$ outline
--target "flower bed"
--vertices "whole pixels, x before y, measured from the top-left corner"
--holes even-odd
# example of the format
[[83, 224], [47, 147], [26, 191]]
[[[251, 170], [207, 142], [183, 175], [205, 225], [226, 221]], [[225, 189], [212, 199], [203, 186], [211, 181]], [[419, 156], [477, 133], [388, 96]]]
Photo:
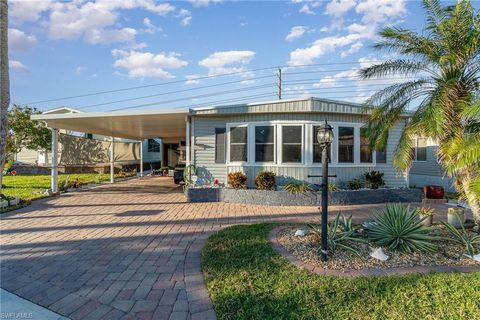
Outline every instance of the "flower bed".
[[[186, 190], [186, 195], [188, 202], [223, 202], [249, 204], [259, 204], [289, 206], [317, 206], [321, 204], [321, 192], [290, 193], [283, 191], [278, 191], [247, 189], [209, 188], [190, 188]], [[373, 190], [369, 189], [353, 190], [342, 190], [329, 192], [329, 205], [342, 205], [371, 204], [389, 202], [420, 202], [422, 199], [422, 190], [405, 188], [399, 189], [390, 189], [386, 188]]]

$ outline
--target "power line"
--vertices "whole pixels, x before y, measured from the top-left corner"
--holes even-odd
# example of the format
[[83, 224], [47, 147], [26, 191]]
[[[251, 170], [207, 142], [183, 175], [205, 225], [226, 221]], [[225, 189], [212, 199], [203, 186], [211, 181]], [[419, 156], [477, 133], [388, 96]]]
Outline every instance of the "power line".
[[228, 99], [218, 100], [207, 102], [200, 103], [196, 104], [190, 104], [186, 106], [177, 107], [174, 109], [182, 109], [198, 107], [208, 107], [217, 105], [223, 103], [230, 103], [236, 101], [250, 100], [254, 98], [275, 97], [275, 94], [268, 92], [269, 93], [264, 93], [253, 95], [251, 95], [240, 97]]
[[[190, 79], [180, 80], [171, 81], [146, 85], [130, 87], [123, 88], [82, 94], [62, 97], [42, 100], [33, 101], [25, 103], [24, 105], [59, 101], [80, 98], [118, 92], [140, 89], [171, 84], [181, 83], [189, 81], [201, 80], [214, 78], [226, 76], [238, 75], [248, 73], [260, 71], [271, 70], [279, 68], [278, 65], [274, 67], [267, 67], [248, 70], [241, 71], [208, 76], [202, 76]], [[349, 62], [320, 63], [314, 64], [307, 64], [291, 66], [280, 66], [280, 68], [294, 68], [311, 67], [320, 66], [341, 65], [356, 64], [361, 63], [358, 61], [353, 61]], [[371, 63], [383, 62], [385, 61], [368, 61]]]

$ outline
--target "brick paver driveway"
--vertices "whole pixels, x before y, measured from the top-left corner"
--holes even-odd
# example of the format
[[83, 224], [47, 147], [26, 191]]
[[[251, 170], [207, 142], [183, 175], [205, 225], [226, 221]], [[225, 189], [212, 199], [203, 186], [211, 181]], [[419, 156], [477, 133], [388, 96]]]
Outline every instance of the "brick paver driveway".
[[[215, 314], [203, 280], [200, 265], [200, 253], [204, 242], [210, 233], [233, 224], [266, 221], [310, 221], [318, 218], [318, 210], [313, 207], [273, 207], [218, 203], [187, 204], [180, 189], [164, 178], [145, 178], [101, 187], [94, 190], [72, 193], [36, 202], [27, 208], [1, 215], [1, 287], [22, 297], [73, 319], [134, 319], [215, 319]], [[362, 219], [371, 212], [372, 206], [350, 206], [341, 210], [347, 214], [353, 213], [356, 219]]]

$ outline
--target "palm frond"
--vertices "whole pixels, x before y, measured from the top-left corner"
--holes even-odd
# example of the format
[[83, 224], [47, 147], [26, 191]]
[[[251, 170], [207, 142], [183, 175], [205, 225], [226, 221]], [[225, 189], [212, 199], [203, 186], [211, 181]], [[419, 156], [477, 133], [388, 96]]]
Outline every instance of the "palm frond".
[[361, 69], [359, 72], [359, 76], [364, 79], [377, 78], [394, 75], [401, 75], [408, 76], [422, 74], [426, 73], [431, 75], [436, 76], [435, 71], [429, 68], [429, 63], [409, 60], [397, 59], [399, 60], [390, 60], [385, 62]]

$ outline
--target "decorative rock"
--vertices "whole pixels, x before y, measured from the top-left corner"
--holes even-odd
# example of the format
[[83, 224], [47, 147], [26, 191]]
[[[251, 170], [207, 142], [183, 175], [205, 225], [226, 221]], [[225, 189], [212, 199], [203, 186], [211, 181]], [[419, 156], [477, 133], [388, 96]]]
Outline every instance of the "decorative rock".
[[478, 262], [480, 262], [480, 253], [472, 256], [465, 254], [463, 255], [474, 260]]
[[308, 230], [302, 229], [300, 229], [295, 232], [295, 236], [302, 237], [306, 236], [308, 234]]
[[457, 228], [461, 228], [464, 224], [465, 220], [465, 216], [464, 209], [460, 207], [457, 207], [453, 208], [448, 208], [447, 219], [448, 219], [448, 223], [452, 224], [453, 226]]
[[380, 247], [376, 248], [371, 248], [373, 249], [371, 253], [370, 252], [370, 257], [374, 258], [381, 261], [385, 261], [389, 259], [389, 256], [385, 254], [382, 248]]

